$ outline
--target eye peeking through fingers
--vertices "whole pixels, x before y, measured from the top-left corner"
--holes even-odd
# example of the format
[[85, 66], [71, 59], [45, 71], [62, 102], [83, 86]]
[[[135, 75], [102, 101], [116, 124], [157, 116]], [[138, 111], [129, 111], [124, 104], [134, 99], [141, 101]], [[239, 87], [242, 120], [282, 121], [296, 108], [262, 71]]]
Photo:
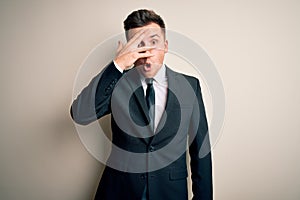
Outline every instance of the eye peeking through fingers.
[[138, 44], [138, 48], [143, 47], [145, 46], [145, 42], [143, 41], [142, 41]]

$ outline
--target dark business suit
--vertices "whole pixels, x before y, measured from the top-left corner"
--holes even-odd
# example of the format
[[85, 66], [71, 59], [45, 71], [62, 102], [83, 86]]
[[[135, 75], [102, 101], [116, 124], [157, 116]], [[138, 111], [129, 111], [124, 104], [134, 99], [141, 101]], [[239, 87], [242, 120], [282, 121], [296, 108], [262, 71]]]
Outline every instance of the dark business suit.
[[[73, 103], [71, 109], [71, 114], [74, 121], [80, 124], [87, 124], [98, 119], [107, 114], [112, 113], [111, 121], [112, 135], [112, 142], [118, 147], [124, 150], [135, 153], [146, 154], [138, 160], [133, 157], [129, 156], [125, 158], [117, 153], [117, 149], [112, 148], [111, 154], [98, 187], [95, 199], [108, 200], [120, 200], [118, 199], [140, 200], [147, 181], [149, 200], [182, 200], [187, 199], [188, 195], [187, 188], [187, 174], [186, 155], [187, 143], [190, 142], [189, 151], [191, 158], [191, 163], [193, 199], [198, 200], [208, 200], [212, 199], [212, 172], [211, 155], [209, 151], [204, 158], [199, 159], [199, 154], [200, 148], [210, 148], [208, 137], [208, 130], [206, 117], [199, 82], [196, 78], [180, 74], [167, 68], [166, 72], [168, 79], [168, 93], [165, 111], [155, 134], [151, 133], [151, 129], [141, 132], [133, 130], [137, 125], [142, 127], [149, 125], [149, 118], [143, 90], [136, 70], [131, 70], [124, 74], [120, 73], [116, 68], [113, 63], [110, 63], [101, 74], [97, 75], [81, 93]], [[131, 134], [125, 133], [124, 129], [120, 128], [117, 120], [120, 116], [132, 120], [128, 122], [128, 128], [133, 127]], [[129, 112], [127, 112], [122, 101], [122, 95], [117, 93], [131, 94], [128, 103]], [[194, 92], [195, 96], [186, 96], [187, 87], [181, 85], [184, 82], [188, 83], [188, 87]], [[125, 169], [131, 169], [138, 165], [142, 171], [137, 173], [129, 172]], [[118, 166], [123, 170], [117, 170], [108, 166]], [[161, 163], [165, 164], [156, 169]], [[118, 110], [117, 114], [111, 110]], [[144, 172], [148, 169], [151, 172]], [[166, 147], [169, 149], [164, 151]]]

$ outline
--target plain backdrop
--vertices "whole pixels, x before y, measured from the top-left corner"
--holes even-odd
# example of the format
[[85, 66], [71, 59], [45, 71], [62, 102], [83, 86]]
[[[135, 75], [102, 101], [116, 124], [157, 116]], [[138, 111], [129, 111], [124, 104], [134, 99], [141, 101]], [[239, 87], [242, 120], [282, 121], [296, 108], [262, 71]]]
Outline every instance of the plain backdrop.
[[223, 82], [226, 98], [226, 117], [221, 136], [213, 149], [214, 169], [214, 192], [216, 200], [300, 200], [300, 122], [300, 95], [299, 91], [300, 79], [300, 37], [300, 2], [295, 0], [272, 0], [186, 1], [131, 0], [127, 1], [91, 1], [0, 0], [0, 158], [0, 200], [54, 200], [88, 200], [92, 198], [97, 187], [103, 167], [85, 148], [79, 138], [74, 125], [69, 115], [73, 86], [77, 72], [83, 61], [96, 45], [113, 35], [122, 32], [122, 22], [130, 12], [139, 8], [148, 8], [153, 9], [164, 18], [168, 29], [180, 32], [190, 38], [203, 47], [214, 62]]

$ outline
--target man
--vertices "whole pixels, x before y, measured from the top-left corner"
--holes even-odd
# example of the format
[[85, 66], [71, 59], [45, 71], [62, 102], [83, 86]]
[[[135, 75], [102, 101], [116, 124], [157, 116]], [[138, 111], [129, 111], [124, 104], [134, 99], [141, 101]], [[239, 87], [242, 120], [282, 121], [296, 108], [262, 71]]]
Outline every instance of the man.
[[[212, 200], [212, 167], [207, 122], [199, 82], [196, 78], [174, 72], [163, 63], [165, 54], [168, 50], [168, 43], [166, 39], [165, 25], [161, 17], [151, 10], [138, 10], [131, 13], [124, 22], [127, 42], [124, 46], [120, 41], [116, 57], [101, 73], [96, 76], [80, 94], [71, 106], [71, 115], [75, 122], [84, 125], [88, 124], [110, 113], [111, 115], [112, 141], [113, 145], [112, 150], [98, 188], [95, 199], [108, 200], [183, 200], [188, 198], [187, 181], [187, 170], [186, 153], [189, 148], [192, 183], [193, 199], [198, 200]], [[205, 156], [199, 157], [199, 151], [206, 151]], [[119, 153], [123, 151], [131, 152], [127, 154]]]

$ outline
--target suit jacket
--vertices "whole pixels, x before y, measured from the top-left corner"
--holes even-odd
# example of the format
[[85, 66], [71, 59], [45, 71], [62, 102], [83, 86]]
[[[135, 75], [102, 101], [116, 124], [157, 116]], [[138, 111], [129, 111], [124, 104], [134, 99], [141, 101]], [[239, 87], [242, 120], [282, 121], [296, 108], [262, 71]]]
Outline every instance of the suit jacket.
[[[193, 200], [209, 200], [213, 198], [212, 185], [212, 167], [207, 121], [199, 82], [196, 78], [175, 72], [167, 67], [166, 72], [168, 79], [168, 93], [165, 111], [154, 135], [148, 127], [149, 118], [143, 90], [137, 71], [133, 70], [123, 74], [118, 71], [112, 61], [101, 73], [96, 76], [74, 101], [71, 107], [71, 115], [75, 122], [84, 125], [96, 120], [107, 114], [111, 114], [112, 141], [114, 145], [98, 187], [95, 199], [108, 200], [117, 200], [121, 199], [140, 200], [147, 181], [149, 192], [149, 200], [183, 200], [188, 198], [187, 185], [187, 173], [186, 150], [189, 149], [192, 182]], [[199, 158], [199, 152], [203, 147], [207, 149], [207, 154], [203, 158]], [[120, 153], [120, 149], [130, 153], [125, 155]]]

